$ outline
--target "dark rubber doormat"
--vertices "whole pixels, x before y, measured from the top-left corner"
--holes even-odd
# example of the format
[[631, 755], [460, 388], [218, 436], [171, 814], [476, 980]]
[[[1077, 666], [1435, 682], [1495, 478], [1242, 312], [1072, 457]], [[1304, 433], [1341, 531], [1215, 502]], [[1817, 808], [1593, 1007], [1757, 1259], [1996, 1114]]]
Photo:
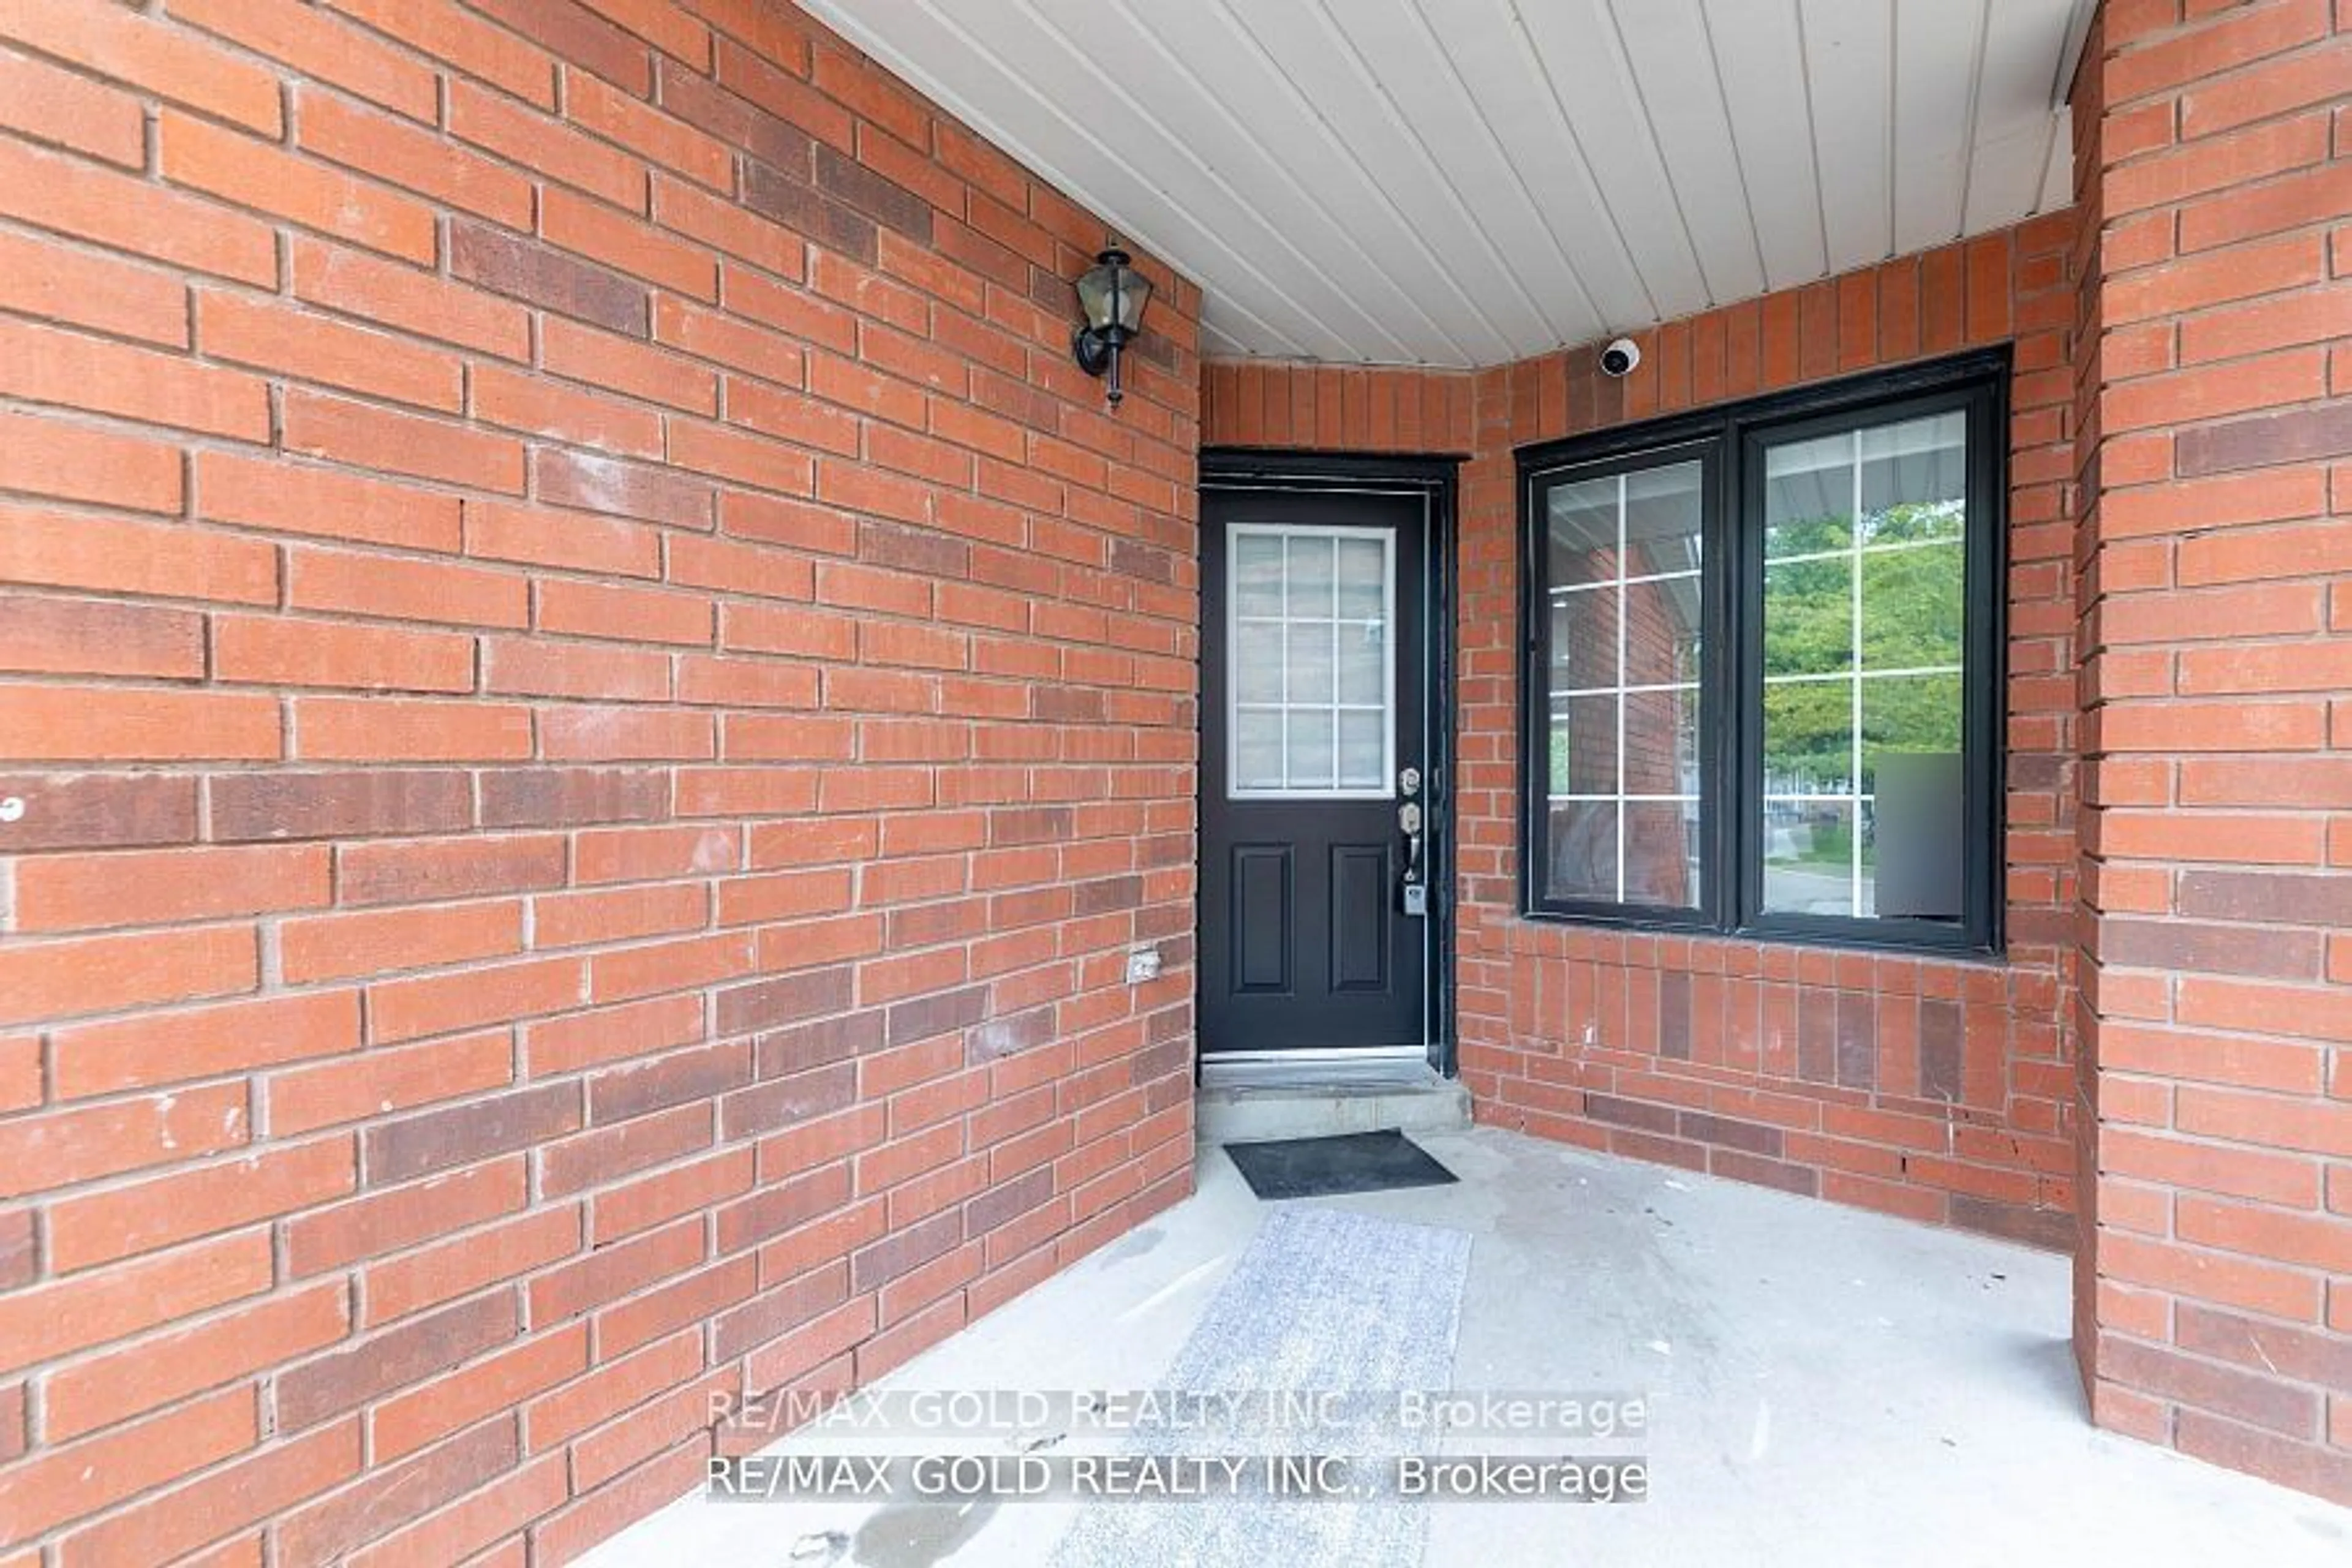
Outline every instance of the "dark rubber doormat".
[[1397, 1130], [1322, 1137], [1228, 1144], [1223, 1147], [1259, 1199], [1270, 1201], [1363, 1193], [1456, 1183], [1456, 1175]]

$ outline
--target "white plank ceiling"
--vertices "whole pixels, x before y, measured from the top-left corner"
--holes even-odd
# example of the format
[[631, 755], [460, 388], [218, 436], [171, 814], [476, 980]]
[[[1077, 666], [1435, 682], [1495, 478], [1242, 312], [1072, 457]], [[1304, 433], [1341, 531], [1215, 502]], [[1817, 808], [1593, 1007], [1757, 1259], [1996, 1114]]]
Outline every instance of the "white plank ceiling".
[[2088, 0], [803, 0], [813, 13], [1204, 288], [1207, 352], [1352, 363], [1483, 366], [1671, 319], [2008, 225], [2070, 200], [2071, 153], [2057, 94]]

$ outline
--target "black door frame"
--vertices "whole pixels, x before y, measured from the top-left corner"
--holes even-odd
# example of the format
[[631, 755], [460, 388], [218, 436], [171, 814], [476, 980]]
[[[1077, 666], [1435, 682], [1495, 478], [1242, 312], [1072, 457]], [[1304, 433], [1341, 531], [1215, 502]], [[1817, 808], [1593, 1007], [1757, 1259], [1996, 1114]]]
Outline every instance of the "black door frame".
[[[1430, 973], [1430, 1064], [1445, 1078], [1456, 1077], [1455, 944], [1455, 695], [1456, 684], [1455, 550], [1458, 458], [1343, 454], [1297, 454], [1240, 448], [1206, 448], [1199, 455], [1200, 489], [1276, 489], [1318, 492], [1367, 491], [1420, 496], [1426, 504], [1428, 599], [1426, 725], [1429, 731], [1428, 777], [1424, 785], [1428, 828]], [[1199, 870], [1196, 855], [1195, 931], [1201, 919]], [[1203, 619], [1199, 629], [1203, 638], [1215, 633]], [[1204, 727], [1213, 717], [1202, 710], [1197, 721]], [[1194, 1073], [1198, 1080], [1201, 1058], [1195, 1050]]]

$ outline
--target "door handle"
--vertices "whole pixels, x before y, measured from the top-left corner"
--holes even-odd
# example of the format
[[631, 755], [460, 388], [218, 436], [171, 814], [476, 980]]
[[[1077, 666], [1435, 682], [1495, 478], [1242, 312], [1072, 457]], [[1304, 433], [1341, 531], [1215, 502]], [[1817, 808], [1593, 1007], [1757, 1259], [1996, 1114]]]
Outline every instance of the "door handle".
[[1407, 852], [1403, 880], [1409, 888], [1419, 880], [1419, 862], [1422, 844], [1423, 807], [1418, 804], [1422, 777], [1419, 768], [1408, 766], [1401, 770], [1398, 779], [1399, 796], [1402, 803], [1399, 808], [1399, 825], [1407, 840]]
[[1401, 885], [1400, 900], [1402, 913], [1408, 917], [1425, 917], [1428, 908], [1428, 889], [1421, 879], [1420, 864], [1423, 843], [1423, 807], [1417, 801], [1408, 800], [1400, 805], [1398, 811], [1399, 826], [1406, 839], [1403, 873]]

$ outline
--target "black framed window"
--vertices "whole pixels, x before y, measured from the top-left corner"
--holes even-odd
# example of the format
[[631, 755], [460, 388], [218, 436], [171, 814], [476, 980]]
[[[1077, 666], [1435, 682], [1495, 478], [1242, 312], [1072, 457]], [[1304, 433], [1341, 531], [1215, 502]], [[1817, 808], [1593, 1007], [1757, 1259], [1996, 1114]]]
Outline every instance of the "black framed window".
[[1525, 906], [1530, 914], [1801, 940], [1992, 952], [1998, 948], [2000, 710], [2008, 354], [1999, 352], [1832, 384], [1523, 451], [1520, 458], [1525, 584]]

